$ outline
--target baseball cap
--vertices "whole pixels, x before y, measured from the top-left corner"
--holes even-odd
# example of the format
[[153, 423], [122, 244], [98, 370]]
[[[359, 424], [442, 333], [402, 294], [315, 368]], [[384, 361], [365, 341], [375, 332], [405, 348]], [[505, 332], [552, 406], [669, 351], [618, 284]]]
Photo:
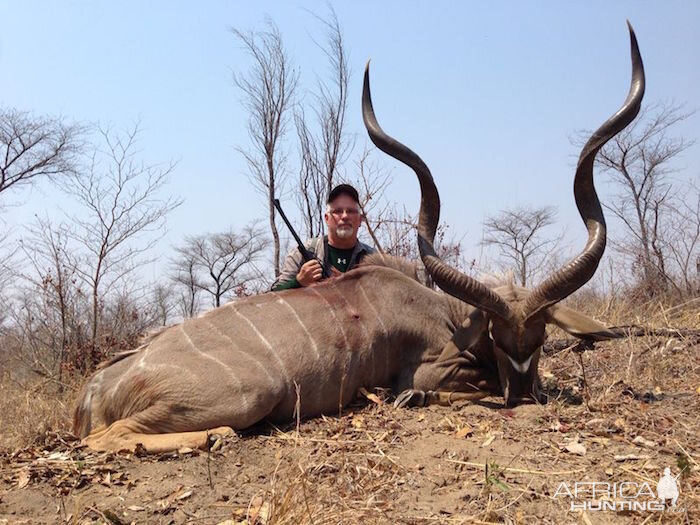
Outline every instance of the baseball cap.
[[329, 203], [336, 199], [339, 195], [344, 194], [349, 196], [359, 204], [359, 196], [357, 190], [352, 186], [348, 184], [339, 184], [333, 188], [330, 192], [328, 196], [327, 203]]

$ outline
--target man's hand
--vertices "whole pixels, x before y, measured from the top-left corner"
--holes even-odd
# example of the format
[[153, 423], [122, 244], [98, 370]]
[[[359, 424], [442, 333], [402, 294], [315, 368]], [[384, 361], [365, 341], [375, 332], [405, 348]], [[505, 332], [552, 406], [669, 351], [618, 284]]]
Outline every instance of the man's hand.
[[303, 264], [296, 276], [298, 282], [302, 287], [306, 287], [320, 280], [322, 276], [322, 267], [318, 260], [314, 259]]

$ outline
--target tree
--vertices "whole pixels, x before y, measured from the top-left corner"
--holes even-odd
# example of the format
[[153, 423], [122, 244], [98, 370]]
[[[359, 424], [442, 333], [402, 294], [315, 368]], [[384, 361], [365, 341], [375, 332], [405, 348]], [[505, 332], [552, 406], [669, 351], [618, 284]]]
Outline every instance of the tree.
[[249, 111], [248, 132], [252, 145], [249, 150], [239, 148], [247, 163], [252, 182], [265, 197], [268, 207], [268, 218], [274, 246], [273, 263], [275, 277], [280, 274], [280, 244], [279, 235], [275, 222], [274, 198], [283, 191], [285, 170], [285, 161], [280, 142], [286, 132], [287, 116], [298, 82], [298, 74], [290, 67], [290, 60], [285, 51], [280, 32], [273, 22], [267, 20], [267, 30], [263, 31], [245, 33], [236, 29], [232, 29], [233, 34], [242, 42], [253, 63], [248, 75], [234, 74], [234, 84], [242, 91], [244, 107]]
[[683, 295], [692, 297], [700, 294], [700, 187], [695, 183], [689, 182], [678, 192], [679, 196], [670, 203], [668, 227], [664, 230], [666, 234], [664, 238], [664, 251], [673, 268], [672, 283], [676, 289]]
[[520, 285], [526, 286], [541, 267], [542, 263], [557, 243], [558, 239], [548, 238], [543, 237], [542, 230], [555, 222], [556, 212], [553, 207], [544, 207], [536, 209], [522, 208], [502, 211], [497, 215], [489, 217], [484, 221], [484, 237], [482, 241], [483, 246], [496, 246], [502, 264], [507, 268], [512, 268], [517, 275]]
[[190, 313], [193, 313], [196, 289], [211, 295], [213, 307], [219, 307], [223, 299], [232, 294], [245, 295], [246, 286], [260, 275], [254, 264], [269, 244], [258, 226], [254, 223], [247, 226], [239, 233], [232, 231], [214, 234], [190, 236], [185, 238], [184, 244], [175, 249], [177, 255], [172, 261], [174, 269], [173, 281], [186, 287], [190, 303]]
[[[377, 211], [368, 216], [366, 224], [378, 252], [401, 257], [415, 261], [419, 277], [426, 286], [433, 287], [434, 283], [423, 266], [416, 240], [417, 236], [418, 221], [417, 216], [409, 213], [404, 207], [400, 207], [396, 203], [389, 205], [384, 205]], [[461, 241], [448, 234], [449, 226], [443, 223], [437, 227], [434, 243], [435, 250], [439, 257], [447, 264], [461, 271], [467, 271], [473, 269], [474, 263], [465, 262]], [[366, 210], [375, 205], [370, 199], [361, 195], [361, 207]], [[374, 195], [380, 195], [383, 191], [385, 185], [381, 185], [380, 192]], [[372, 191], [368, 191], [365, 195], [373, 195]]]
[[171, 280], [177, 285], [179, 285], [179, 304], [181, 315], [186, 318], [193, 318], [199, 309], [198, 300], [199, 291], [197, 277], [197, 263], [196, 254], [190, 253], [180, 253], [179, 257], [171, 259]]
[[667, 235], [672, 231], [669, 227], [670, 213], [678, 196], [674, 190], [670, 175], [676, 171], [673, 162], [679, 155], [692, 145], [694, 141], [670, 135], [673, 126], [691, 117], [693, 113], [685, 111], [681, 105], [658, 103], [643, 108], [636, 120], [603, 147], [596, 159], [596, 163], [603, 171], [611, 174], [618, 189], [613, 202], [606, 206], [621, 223], [629, 235], [613, 244], [619, 252], [630, 258], [642, 288], [648, 296], [666, 290], [673, 280], [668, 268], [668, 253], [665, 248]]
[[139, 128], [138, 124], [123, 134], [100, 130], [104, 151], [95, 146], [85, 171], [70, 179], [64, 188], [77, 199], [84, 213], [71, 216], [73, 241], [84, 251], [85, 259], [76, 269], [77, 276], [86, 285], [91, 297], [91, 324], [90, 337], [91, 351], [89, 357], [93, 364], [98, 360], [97, 349], [97, 339], [100, 332], [100, 320], [106, 296], [112, 291], [122, 293], [117, 287], [123, 283], [124, 277], [132, 274], [137, 267], [145, 262], [144, 256], [164, 232], [166, 214], [181, 204], [180, 200], [159, 195], [174, 167], [173, 163], [163, 166], [146, 164], [138, 158], [137, 143]]
[[359, 205], [367, 231], [379, 253], [386, 253], [378, 237], [378, 230], [382, 223], [382, 219], [386, 216], [389, 206], [384, 200], [384, 194], [392, 179], [391, 174], [370, 160], [370, 150], [365, 146], [356, 163], [359, 178], [355, 185], [360, 196]]
[[343, 35], [335, 12], [331, 7], [328, 20], [315, 15], [316, 19], [322, 23], [326, 32], [325, 44], [317, 44], [329, 61], [332, 81], [328, 83], [320, 79], [317, 80], [317, 91], [312, 95], [314, 102], [311, 106], [316, 119], [317, 138], [308, 124], [304, 109], [298, 106], [294, 117], [299, 142], [300, 160], [299, 187], [298, 199], [308, 236], [313, 237], [323, 234], [325, 228], [324, 217], [326, 197], [334, 185], [338, 169], [353, 146], [344, 131], [350, 73]]
[[28, 286], [24, 290], [19, 311], [15, 313], [15, 324], [22, 335], [25, 363], [34, 371], [43, 376], [56, 376], [61, 390], [64, 369], [70, 357], [69, 353], [83, 337], [86, 323], [81, 322], [81, 301], [84, 297], [76, 283], [77, 268], [81, 263], [70, 247], [71, 231], [66, 224], [53, 225], [49, 219], [37, 217], [35, 224], [28, 226], [20, 244], [25, 263], [21, 276]]
[[154, 313], [154, 317], [159, 326], [166, 326], [167, 325], [173, 310], [175, 310], [177, 301], [175, 297], [175, 293], [172, 285], [159, 283], [155, 285], [152, 291], [152, 301]]
[[84, 128], [75, 124], [67, 124], [62, 119], [47, 117], [36, 117], [27, 112], [10, 109], [0, 109], [0, 193], [12, 187], [31, 185], [36, 179], [43, 178], [51, 179], [56, 177], [74, 173], [78, 159], [83, 147], [82, 139]]

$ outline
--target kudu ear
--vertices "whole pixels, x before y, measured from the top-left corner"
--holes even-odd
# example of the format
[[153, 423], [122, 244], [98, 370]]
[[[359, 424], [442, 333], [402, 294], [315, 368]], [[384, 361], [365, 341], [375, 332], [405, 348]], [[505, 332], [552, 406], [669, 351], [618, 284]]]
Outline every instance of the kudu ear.
[[601, 341], [623, 337], [625, 334], [618, 331], [613, 328], [609, 328], [603, 324], [577, 311], [559, 304], [548, 307], [545, 311], [545, 318], [547, 323], [554, 324], [568, 333], [578, 338], [595, 341]]

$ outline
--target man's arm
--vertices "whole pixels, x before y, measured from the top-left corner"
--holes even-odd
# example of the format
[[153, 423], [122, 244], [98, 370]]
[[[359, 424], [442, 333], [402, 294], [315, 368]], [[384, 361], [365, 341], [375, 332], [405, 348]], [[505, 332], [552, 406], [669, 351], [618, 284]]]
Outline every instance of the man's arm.
[[286, 257], [280, 274], [272, 286], [272, 291], [278, 291], [286, 289], [302, 287], [308, 286], [322, 279], [322, 267], [318, 260], [314, 259], [304, 262], [302, 255], [298, 249], [293, 249]]
[[[300, 286], [296, 279], [297, 274], [302, 266], [303, 260], [299, 251], [295, 246], [287, 255], [284, 261], [281, 272], [271, 287], [272, 291], [274, 291], [291, 288], [295, 288]], [[296, 282], [296, 286], [292, 284]]]

